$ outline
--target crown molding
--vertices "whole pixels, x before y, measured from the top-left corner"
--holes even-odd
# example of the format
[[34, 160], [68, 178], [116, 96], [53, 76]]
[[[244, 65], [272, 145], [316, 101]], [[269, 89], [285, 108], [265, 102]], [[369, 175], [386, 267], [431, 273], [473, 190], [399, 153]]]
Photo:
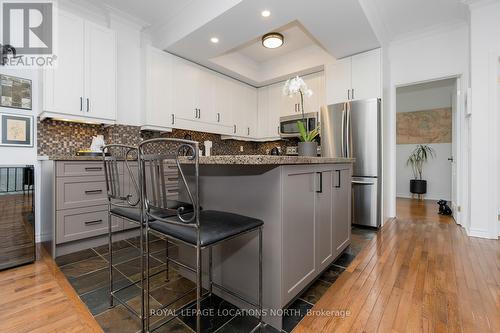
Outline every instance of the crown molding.
[[463, 28], [468, 28], [469, 26], [468, 22], [461, 20], [454, 20], [446, 22], [431, 26], [420, 30], [398, 35], [389, 43], [395, 45], [419, 39], [431, 37], [435, 35], [441, 34], [457, 30]]
[[462, 3], [469, 6], [469, 9], [475, 9], [490, 5], [496, 3], [498, 3], [498, 0], [462, 0]]

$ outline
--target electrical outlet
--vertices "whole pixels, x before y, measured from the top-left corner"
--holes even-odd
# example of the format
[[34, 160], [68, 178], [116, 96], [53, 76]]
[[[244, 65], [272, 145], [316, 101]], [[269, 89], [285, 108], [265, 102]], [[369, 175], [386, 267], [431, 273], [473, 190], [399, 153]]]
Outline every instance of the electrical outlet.
[[244, 152], [244, 148], [241, 144], [240, 148], [240, 152]]

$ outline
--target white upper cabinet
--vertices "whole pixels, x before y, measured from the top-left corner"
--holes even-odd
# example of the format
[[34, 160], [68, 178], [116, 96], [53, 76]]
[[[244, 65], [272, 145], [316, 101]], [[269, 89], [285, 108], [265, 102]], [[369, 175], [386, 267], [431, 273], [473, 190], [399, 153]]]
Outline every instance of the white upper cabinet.
[[196, 104], [197, 99], [196, 95], [197, 91], [195, 84], [197, 77], [197, 69], [194, 65], [183, 59], [174, 56], [173, 65], [172, 77], [173, 89], [173, 99], [172, 108], [175, 118], [190, 120], [198, 120], [198, 108]]
[[172, 112], [172, 94], [173, 90], [172, 77], [173, 57], [169, 54], [158, 49], [147, 47], [145, 51], [146, 71], [146, 85], [145, 94], [146, 98], [145, 105], [145, 111], [143, 115], [143, 129], [161, 129], [171, 127], [175, 121], [174, 115]]
[[326, 94], [327, 104], [334, 104], [346, 101], [350, 98], [350, 91], [352, 86], [351, 81], [351, 58], [346, 58], [337, 61], [333, 64], [325, 66], [326, 88]]
[[360, 99], [377, 98], [381, 98], [381, 58], [380, 49], [376, 49], [371, 51], [356, 55], [352, 57], [352, 90], [351, 99], [355, 100]]
[[222, 126], [227, 127], [225, 130], [228, 134], [233, 134], [234, 121], [233, 120], [233, 111], [237, 106], [237, 101], [234, 95], [234, 92], [238, 83], [231, 79], [221, 74], [216, 74], [214, 88], [215, 91], [214, 96], [214, 111], [215, 121]]
[[43, 87], [43, 112], [67, 114], [78, 116], [83, 116], [84, 82], [84, 74], [85, 70], [84, 65], [84, 20], [64, 12], [60, 11], [59, 18], [58, 40], [59, 46], [58, 50], [57, 69], [45, 69], [43, 77], [44, 82]]
[[233, 116], [232, 116], [235, 127], [233, 133], [234, 136], [245, 138], [257, 138], [257, 89], [254, 88], [245, 84], [238, 84], [234, 92], [234, 96], [237, 102], [233, 110]]
[[86, 111], [93, 117], [113, 120], [116, 119], [116, 105], [117, 101], [116, 82], [117, 71], [116, 38], [115, 33], [111, 30], [101, 26], [86, 21], [85, 26], [85, 83]]
[[217, 118], [214, 109], [214, 99], [216, 78], [216, 74], [204, 68], [197, 68], [196, 72], [197, 76], [196, 80], [192, 83], [195, 85], [196, 93], [196, 106], [198, 109], [198, 121], [210, 123], [217, 123]]
[[[321, 107], [321, 106], [326, 104], [325, 97], [325, 86], [324, 82], [325, 80], [324, 76], [324, 72], [319, 72], [302, 77], [310, 90], [311, 89], [313, 93], [310, 97], [304, 97], [304, 113], [319, 112]], [[299, 112], [301, 111], [299, 108]]]
[[49, 117], [62, 117], [76, 120], [89, 118], [96, 121], [106, 123], [113, 123], [116, 119], [116, 101], [117, 97], [116, 86], [116, 65], [117, 61], [116, 48], [116, 34], [111, 30], [84, 20], [76, 16], [59, 10], [59, 21], [58, 38], [59, 42], [57, 68], [44, 70], [43, 79], [44, 83], [43, 102], [43, 109], [40, 115], [42, 119]]
[[326, 86], [326, 100], [327, 104], [334, 104], [352, 100], [375, 98], [381, 98], [381, 59], [380, 48], [336, 61], [335, 63], [325, 66]]

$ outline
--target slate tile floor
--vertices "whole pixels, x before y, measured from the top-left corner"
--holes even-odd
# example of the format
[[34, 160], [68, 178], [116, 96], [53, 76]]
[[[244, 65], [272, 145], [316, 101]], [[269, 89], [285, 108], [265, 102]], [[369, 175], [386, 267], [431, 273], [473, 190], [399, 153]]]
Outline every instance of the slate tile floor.
[[[107, 245], [59, 257], [55, 261], [106, 333], [134, 333], [140, 331], [140, 321], [122, 305], [116, 305], [113, 309], [108, 309], [108, 273], [107, 266], [109, 257]], [[352, 243], [336, 261], [289, 306], [291, 315], [283, 318], [283, 332], [290, 332], [336, 280], [366, 244], [374, 236], [375, 230], [353, 227], [352, 232]], [[139, 238], [118, 241], [113, 244], [113, 256], [115, 289], [140, 278], [139, 249]], [[150, 303], [153, 309], [174, 299], [179, 295], [194, 288], [194, 283], [178, 274], [176, 269], [171, 266], [168, 284], [165, 280], [165, 273], [160, 273], [150, 280], [151, 292]], [[256, 317], [220, 315], [222, 316], [206, 316], [202, 318], [203, 332], [232, 333], [248, 333], [257, 323]], [[179, 332], [193, 333], [195, 326], [195, 317], [186, 312], [154, 332]], [[159, 271], [165, 266], [165, 241], [153, 235], [149, 244], [152, 251], [150, 263], [152, 273]], [[138, 312], [140, 308], [140, 289], [135, 285], [123, 290], [118, 295]], [[203, 309], [223, 310], [218, 312], [226, 314], [224, 310], [237, 309], [234, 305], [214, 296], [202, 302]], [[184, 298], [172, 305], [171, 309], [189, 309], [193, 307], [192, 302], [195, 298], [195, 293], [191, 292]], [[178, 253], [177, 247], [172, 244], [169, 248], [169, 256], [175, 257]], [[279, 333], [273, 327], [268, 326], [261, 332], [270, 333]], [[166, 317], [153, 317], [150, 322], [157, 323]]]

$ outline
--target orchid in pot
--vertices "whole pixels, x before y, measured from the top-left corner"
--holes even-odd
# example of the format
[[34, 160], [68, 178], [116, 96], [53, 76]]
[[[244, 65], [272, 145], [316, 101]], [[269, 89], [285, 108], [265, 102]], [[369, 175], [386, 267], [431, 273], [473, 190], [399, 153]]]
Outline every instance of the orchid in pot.
[[316, 139], [319, 134], [319, 128], [317, 127], [310, 131], [307, 127], [304, 110], [304, 97], [310, 97], [313, 93], [311, 89], [309, 89], [304, 81], [301, 77], [297, 76], [288, 80], [287, 80], [283, 89], [283, 94], [292, 98], [298, 95], [300, 96], [300, 110], [302, 114], [302, 119], [297, 122], [297, 126], [300, 134], [300, 141], [298, 147], [298, 154], [301, 156], [317, 156], [317, 144]]

